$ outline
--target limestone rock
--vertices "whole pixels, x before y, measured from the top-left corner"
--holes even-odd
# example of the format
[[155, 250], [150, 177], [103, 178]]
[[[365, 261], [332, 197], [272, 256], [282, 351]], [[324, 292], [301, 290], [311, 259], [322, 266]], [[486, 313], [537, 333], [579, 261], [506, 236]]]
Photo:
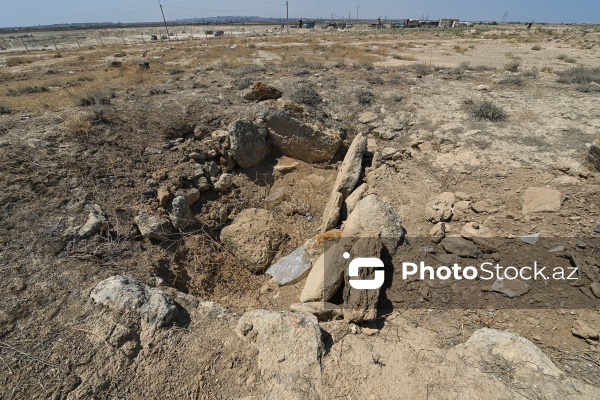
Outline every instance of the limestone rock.
[[439, 243], [444, 239], [445, 235], [445, 223], [441, 222], [439, 222], [432, 227], [430, 231], [431, 240], [435, 243]]
[[233, 183], [233, 175], [228, 173], [223, 173], [219, 178], [214, 184], [214, 190], [218, 192], [223, 191], [230, 188]]
[[178, 313], [176, 305], [171, 298], [162, 291], [152, 288], [130, 276], [124, 275], [118, 275], [106, 279], [98, 283], [89, 295], [97, 302], [114, 308], [127, 308], [139, 314], [144, 322], [159, 327], [164, 326], [176, 320]]
[[180, 231], [185, 229], [193, 223], [193, 217], [189, 206], [185, 198], [180, 196], [174, 198], [169, 209], [169, 217], [174, 227]]
[[269, 137], [274, 146], [278, 148], [284, 155], [310, 163], [328, 161], [334, 157], [342, 142], [342, 136], [340, 132], [324, 127], [323, 121], [319, 121], [313, 113], [309, 112], [302, 106], [285, 99], [281, 99], [277, 101], [269, 100], [258, 105], [256, 111], [257, 116], [263, 120], [269, 131]]
[[244, 265], [250, 270], [255, 273], [263, 271], [270, 263], [278, 249], [285, 235], [280, 230], [271, 212], [263, 209], [250, 208], [239, 213], [232, 223], [224, 228], [221, 233], [221, 240]]
[[251, 101], [261, 101], [266, 100], [277, 99], [282, 96], [282, 92], [273, 86], [267, 85], [261, 82], [255, 82], [254, 85], [243, 92], [243, 99]]
[[342, 284], [343, 280], [344, 271], [348, 262], [343, 257], [344, 252], [348, 251], [352, 248], [346, 248], [340, 244], [334, 244], [321, 255], [314, 264], [310, 271], [300, 296], [300, 302], [329, 301]]
[[355, 187], [358, 182], [362, 169], [362, 160], [367, 147], [367, 136], [364, 134], [358, 134], [352, 142], [345, 156], [334, 184], [333, 190], [342, 193], [344, 199], [348, 197]]
[[323, 216], [323, 221], [321, 229], [321, 233], [324, 233], [336, 227], [338, 224], [340, 216], [340, 212], [344, 197], [340, 192], [335, 191], [332, 194], [325, 208]]
[[531, 288], [528, 284], [518, 279], [511, 280], [507, 279], [497, 279], [492, 286], [493, 291], [501, 293], [510, 298], [514, 298], [519, 297], [529, 292]]
[[394, 255], [399, 244], [404, 237], [404, 231], [401, 218], [396, 212], [391, 205], [376, 195], [372, 194], [367, 196], [360, 200], [345, 222], [341, 237], [352, 238], [363, 237], [366, 232], [371, 232], [380, 236], [383, 243], [390, 255]]
[[189, 206], [191, 206], [195, 203], [200, 200], [200, 190], [196, 188], [191, 188], [189, 189], [181, 189], [176, 192], [175, 196], [181, 197], [185, 198], [185, 199]]
[[367, 124], [373, 122], [378, 119], [378, 115], [375, 113], [371, 111], [367, 111], [365, 112], [364, 112], [358, 116], [358, 121], [363, 124]]
[[141, 233], [144, 237], [161, 241], [167, 240], [169, 235], [172, 231], [172, 226], [169, 220], [161, 217], [148, 215], [143, 209], [134, 219]]
[[453, 213], [453, 207], [456, 201], [454, 194], [450, 192], [444, 192], [439, 195], [433, 200], [427, 204], [426, 213], [426, 217], [429, 221], [434, 223], [441, 222], [447, 222], [451, 220]]
[[327, 232], [318, 234], [312, 238], [305, 241], [304, 246], [306, 250], [308, 256], [312, 266], [316, 262], [320, 255], [324, 253], [326, 247], [332, 244], [338, 243], [341, 237], [341, 230], [337, 229], [334, 229]]
[[326, 302], [309, 302], [305, 303], [295, 303], [290, 305], [290, 310], [294, 312], [298, 312], [311, 314], [315, 316], [320, 321], [328, 321], [336, 319], [343, 315], [341, 308], [337, 305], [332, 303]]
[[354, 190], [344, 201], [345, 205], [345, 212], [349, 215], [354, 209], [358, 203], [364, 196], [368, 188], [368, 184], [364, 183]]
[[475, 212], [479, 214], [491, 214], [499, 211], [499, 207], [496, 206], [489, 201], [487, 200], [483, 200], [477, 202], [471, 203], [471, 209]]
[[321, 331], [315, 316], [302, 313], [284, 312], [278, 312], [263, 310], [255, 310], [245, 313], [240, 319], [235, 330], [240, 339], [247, 341], [258, 351], [257, 361], [262, 380], [269, 383], [269, 398], [276, 399], [319, 399], [319, 383], [321, 376], [321, 366], [322, 346]]
[[589, 150], [588, 155], [588, 159], [597, 170], [600, 171], [600, 137], [598, 137], [592, 144]]
[[442, 247], [449, 253], [462, 257], [476, 258], [480, 256], [481, 252], [477, 245], [472, 242], [461, 237], [445, 237], [441, 242]]
[[157, 197], [159, 204], [159, 206], [165, 209], [166, 209], [169, 203], [173, 198], [174, 196], [169, 187], [165, 186], [163, 186], [158, 188], [157, 193]]
[[80, 228], [78, 233], [79, 237], [84, 238], [89, 238], [95, 235], [108, 227], [108, 222], [104, 213], [101, 209], [99, 205], [93, 204], [88, 206], [89, 212], [88, 218], [85, 224]]
[[572, 330], [572, 335], [585, 339], [595, 340], [596, 341], [600, 339], [598, 331], [590, 327], [585, 321], [578, 319], [574, 323]]
[[[355, 322], [371, 321], [377, 318], [380, 289], [362, 290], [357, 290], [346, 284], [343, 295], [344, 302], [343, 311], [344, 320]], [[350, 254], [354, 257], [371, 257], [380, 258], [383, 245], [379, 237], [368, 237], [363, 239], [358, 239], [352, 248]], [[359, 278], [352, 278], [348, 276], [348, 268], [344, 269], [347, 284], [349, 279], [357, 279], [370, 280], [374, 279], [375, 269], [369, 268], [363, 268], [359, 269]]]
[[561, 376], [562, 372], [556, 366], [540, 349], [527, 339], [513, 333], [486, 328], [482, 328], [474, 332], [472, 336], [464, 343], [455, 347], [452, 351], [460, 353], [465, 360], [473, 359], [476, 365], [480, 365], [486, 362], [497, 364], [497, 359], [499, 358], [513, 365], [528, 369], [533, 372], [557, 378]]
[[243, 120], [239, 120], [229, 124], [229, 133], [231, 145], [231, 150], [233, 157], [239, 166], [244, 169], [252, 167], [262, 162], [267, 153], [267, 144], [264, 135], [260, 133], [258, 129], [251, 121]]
[[555, 212], [560, 210], [562, 203], [562, 196], [560, 191], [554, 189], [539, 187], [530, 187], [526, 189], [523, 198], [523, 205], [522, 210], [523, 214], [542, 212]]
[[198, 189], [200, 192], [204, 192], [209, 190], [210, 189], [210, 185], [205, 177], [200, 177], [197, 182]]

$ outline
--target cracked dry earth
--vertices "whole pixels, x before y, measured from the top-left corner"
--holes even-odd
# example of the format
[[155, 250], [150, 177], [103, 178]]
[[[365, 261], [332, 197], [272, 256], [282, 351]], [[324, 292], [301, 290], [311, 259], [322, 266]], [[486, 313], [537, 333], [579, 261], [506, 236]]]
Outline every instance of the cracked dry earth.
[[[0, 73], [0, 305], [0, 390], [3, 398], [88, 398], [317, 399], [600, 398], [600, 371], [598, 298], [600, 285], [597, 223], [600, 219], [600, 173], [587, 156], [600, 131], [600, 106], [593, 82], [586, 87], [558, 82], [559, 74], [575, 65], [598, 69], [600, 32], [597, 27], [547, 26], [528, 33], [522, 27], [512, 25], [449, 31], [302, 31], [290, 36], [255, 36], [177, 42], [170, 48], [157, 44], [67, 49], [56, 59], [47, 51], [2, 54]], [[445, 236], [460, 235], [467, 224], [475, 224], [494, 238], [517, 238], [534, 233], [581, 252], [585, 278], [576, 291], [588, 307], [510, 307], [520, 299], [535, 305], [553, 304], [554, 293], [533, 291], [513, 300], [493, 291], [476, 290], [489, 307], [434, 308], [437, 287], [407, 284], [386, 292], [389, 309], [375, 321], [352, 324], [342, 319], [319, 320], [310, 314], [289, 312], [290, 306], [299, 301], [305, 278], [280, 287], [259, 269], [250, 271], [223, 241], [222, 231], [248, 209], [269, 210], [268, 228], [279, 233], [271, 264], [320, 233], [325, 207], [345, 153], [358, 133], [368, 135], [359, 185], [365, 184], [363, 196], [378, 195], [399, 215], [407, 235], [433, 244], [430, 203], [443, 194], [454, 193], [453, 216], [444, 224]], [[313, 163], [281, 153], [257, 114], [257, 102], [244, 100], [241, 92], [258, 80], [274, 87], [309, 112], [314, 123], [339, 134], [339, 148], [329, 161]], [[262, 161], [243, 170], [231, 156], [230, 123], [241, 120], [254, 121], [269, 144]], [[190, 206], [182, 227], [151, 238], [140, 227], [139, 214], [174, 221], [173, 197]], [[116, 275], [130, 277], [128, 307], [120, 307], [118, 296], [99, 304], [90, 295], [99, 282]], [[550, 188], [559, 201], [541, 212], [523, 212], [529, 188]], [[501, 108], [507, 117], [501, 121], [478, 120], [471, 112], [471, 105], [486, 100]], [[405, 242], [391, 261], [396, 269], [410, 252], [421, 250]], [[235, 233], [251, 240], [256, 233]], [[127, 53], [113, 66], [117, 52]], [[516, 73], [506, 65], [519, 61]], [[547, 256], [568, 264], [564, 256]], [[149, 70], [137, 65], [148, 60]]]

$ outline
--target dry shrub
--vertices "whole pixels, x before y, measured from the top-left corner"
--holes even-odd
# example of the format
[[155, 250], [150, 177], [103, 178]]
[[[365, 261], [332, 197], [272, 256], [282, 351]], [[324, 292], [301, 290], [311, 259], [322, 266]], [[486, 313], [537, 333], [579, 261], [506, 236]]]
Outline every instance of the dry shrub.
[[469, 99], [464, 102], [468, 112], [472, 118], [479, 120], [485, 120], [494, 122], [506, 120], [508, 116], [503, 109], [495, 104], [488, 100], [476, 101]]
[[294, 89], [290, 95], [290, 98], [297, 103], [306, 104], [306, 105], [315, 106], [319, 105], [323, 101], [319, 94], [314, 88], [314, 86], [308, 83], [304, 83], [299, 85]]

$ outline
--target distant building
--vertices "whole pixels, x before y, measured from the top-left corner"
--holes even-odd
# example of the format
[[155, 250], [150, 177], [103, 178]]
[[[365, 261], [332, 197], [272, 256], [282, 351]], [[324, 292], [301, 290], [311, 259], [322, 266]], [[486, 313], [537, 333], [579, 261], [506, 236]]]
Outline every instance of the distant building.
[[424, 28], [434, 28], [438, 27], [438, 21], [421, 20], [419, 24], [419, 27]]
[[420, 24], [420, 21], [417, 19], [405, 19], [404, 22], [404, 27], [407, 28], [418, 28]]
[[438, 27], [445, 28], [450, 28], [458, 26], [459, 22], [459, 20], [457, 19], [453, 19], [443, 18], [445, 19], [440, 19], [438, 22]]

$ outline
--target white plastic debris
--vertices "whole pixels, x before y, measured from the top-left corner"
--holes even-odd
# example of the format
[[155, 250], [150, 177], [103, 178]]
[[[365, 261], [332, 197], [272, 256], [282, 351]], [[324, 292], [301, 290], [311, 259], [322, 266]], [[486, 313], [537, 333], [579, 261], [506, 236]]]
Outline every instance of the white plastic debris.
[[272, 276], [274, 282], [281, 286], [290, 283], [292, 283], [303, 277], [304, 275], [311, 267], [310, 261], [304, 246], [300, 246], [288, 255], [279, 260], [266, 271], [266, 274]]

